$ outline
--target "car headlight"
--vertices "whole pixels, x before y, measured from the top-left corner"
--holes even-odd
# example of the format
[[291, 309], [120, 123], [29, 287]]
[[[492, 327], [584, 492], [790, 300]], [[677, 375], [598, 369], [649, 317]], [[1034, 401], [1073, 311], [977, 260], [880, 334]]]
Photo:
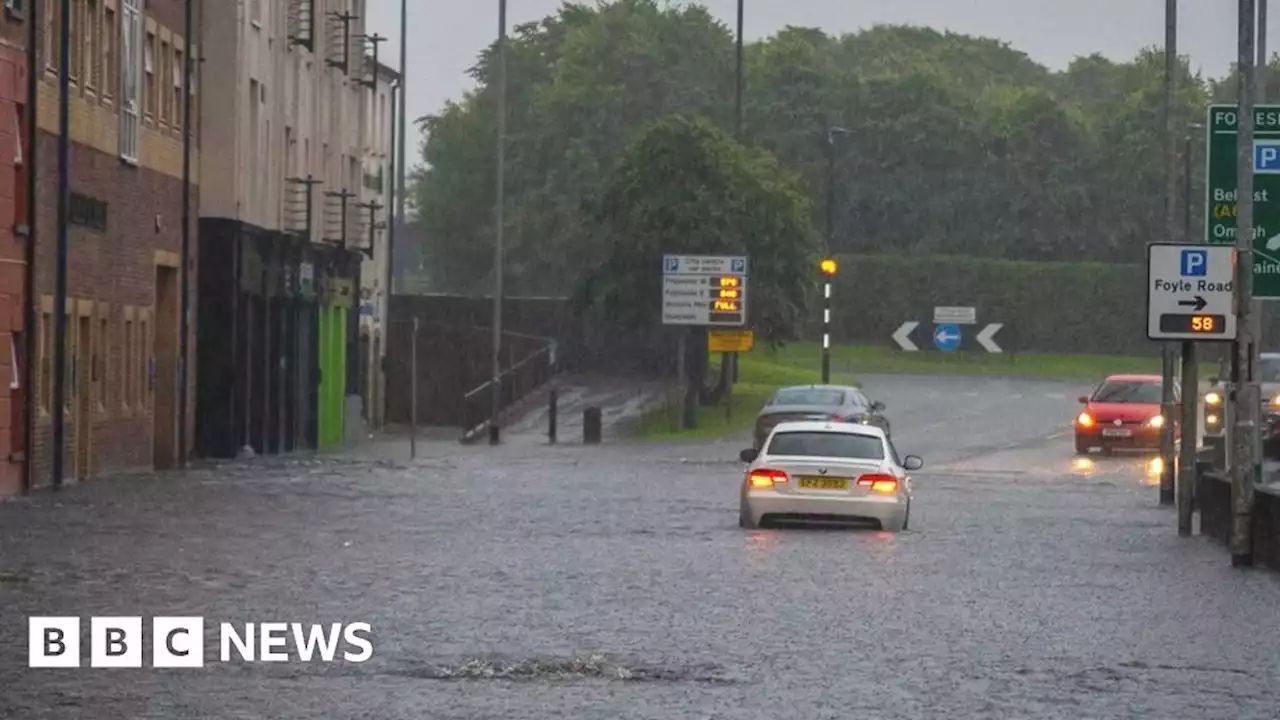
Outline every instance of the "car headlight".
[[1206, 414], [1206, 426], [1214, 426], [1218, 425], [1219, 421], [1218, 415], [1214, 414]]
[[1222, 397], [1219, 393], [1211, 391], [1204, 396], [1205, 403], [1210, 406], [1219, 406], [1222, 402]]
[[1081, 412], [1076, 419], [1077, 424], [1081, 427], [1086, 428], [1092, 427], [1094, 424], [1094, 420], [1088, 412]]
[[1147, 426], [1154, 428], [1162, 428], [1164, 425], [1164, 419], [1162, 415], [1158, 415], [1151, 418], [1147, 421]]
[[1280, 408], [1280, 393], [1271, 398], [1271, 406], [1274, 408]]

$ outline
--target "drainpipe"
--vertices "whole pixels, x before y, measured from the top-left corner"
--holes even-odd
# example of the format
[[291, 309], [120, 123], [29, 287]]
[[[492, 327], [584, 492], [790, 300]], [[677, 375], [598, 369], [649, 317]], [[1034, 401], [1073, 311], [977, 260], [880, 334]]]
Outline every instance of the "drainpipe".
[[184, 0], [184, 30], [185, 46], [182, 83], [183, 98], [182, 189], [182, 212], [180, 291], [180, 313], [178, 413], [177, 423], [178, 433], [178, 467], [186, 467], [188, 460], [187, 423], [188, 411], [188, 382], [190, 291], [191, 173], [192, 130], [191, 119], [191, 96], [190, 87], [192, 75], [193, 21], [193, 0]]
[[21, 385], [24, 391], [24, 411], [25, 457], [22, 479], [22, 494], [29, 493], [34, 484], [33, 453], [37, 397], [35, 365], [37, 361], [37, 320], [35, 284], [37, 210], [36, 195], [37, 191], [36, 172], [38, 136], [37, 108], [38, 90], [38, 61], [37, 52], [41, 2], [32, 2], [27, 9], [26, 61], [27, 65], [27, 149], [23, 161], [26, 165], [26, 185], [27, 241], [24, 250], [24, 364]]

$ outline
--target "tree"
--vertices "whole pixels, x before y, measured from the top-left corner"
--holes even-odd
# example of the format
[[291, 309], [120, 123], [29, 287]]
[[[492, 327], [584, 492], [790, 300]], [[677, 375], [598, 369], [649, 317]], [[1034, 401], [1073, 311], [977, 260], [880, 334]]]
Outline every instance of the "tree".
[[[603, 253], [596, 268], [587, 277], [580, 301], [598, 310], [610, 326], [649, 334], [661, 326], [661, 261], [664, 253], [748, 256], [751, 264], [747, 301], [750, 324], [765, 342], [792, 338], [801, 322], [813, 284], [819, 249], [809, 220], [810, 206], [795, 175], [781, 167], [772, 154], [744, 147], [706, 118], [673, 116], [653, 122], [638, 133], [609, 177], [597, 213]], [[705, 373], [705, 333], [696, 333], [689, 356], [691, 398], [696, 398]]]

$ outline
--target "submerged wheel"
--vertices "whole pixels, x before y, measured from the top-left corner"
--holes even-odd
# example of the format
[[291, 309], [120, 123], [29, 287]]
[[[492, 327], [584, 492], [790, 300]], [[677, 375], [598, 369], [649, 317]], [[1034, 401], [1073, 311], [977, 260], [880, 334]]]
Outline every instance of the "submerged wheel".
[[902, 527], [902, 531], [908, 531], [909, 527], [911, 504], [912, 503], [908, 502], [906, 510]]
[[739, 527], [745, 529], [756, 529], [757, 525], [753, 522], [749, 513], [745, 507], [740, 507], [739, 520]]
[[1076, 439], [1075, 444], [1075, 450], [1078, 455], [1087, 455], [1090, 451], [1089, 445], [1084, 441], [1080, 439]]

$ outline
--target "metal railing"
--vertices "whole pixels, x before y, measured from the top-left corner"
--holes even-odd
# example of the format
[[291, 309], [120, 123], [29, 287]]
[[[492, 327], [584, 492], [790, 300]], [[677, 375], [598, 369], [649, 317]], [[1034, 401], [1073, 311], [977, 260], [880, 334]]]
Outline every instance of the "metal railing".
[[[500, 410], [506, 410], [549, 381], [556, 369], [555, 342], [540, 338], [547, 342], [545, 346], [531, 353], [501, 373], [496, 380], [500, 385]], [[467, 442], [484, 432], [492, 422], [492, 390], [495, 380], [491, 378], [463, 395], [462, 441]]]

